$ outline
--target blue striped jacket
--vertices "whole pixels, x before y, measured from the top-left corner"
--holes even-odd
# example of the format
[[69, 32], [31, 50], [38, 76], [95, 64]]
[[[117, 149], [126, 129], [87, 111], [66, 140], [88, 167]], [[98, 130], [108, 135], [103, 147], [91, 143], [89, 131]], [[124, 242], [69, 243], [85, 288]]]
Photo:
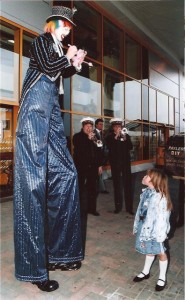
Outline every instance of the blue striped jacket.
[[40, 79], [42, 75], [46, 75], [51, 81], [56, 81], [59, 76], [61, 75], [65, 78], [73, 75], [77, 72], [75, 68], [71, 66], [66, 56], [64, 55], [60, 57], [59, 56], [56, 50], [56, 47], [52, 35], [49, 33], [45, 33], [40, 35], [33, 40], [30, 51], [31, 56], [30, 58], [29, 67], [26, 74], [23, 85], [21, 97], [20, 102], [20, 108], [26, 95], [32, 86]]

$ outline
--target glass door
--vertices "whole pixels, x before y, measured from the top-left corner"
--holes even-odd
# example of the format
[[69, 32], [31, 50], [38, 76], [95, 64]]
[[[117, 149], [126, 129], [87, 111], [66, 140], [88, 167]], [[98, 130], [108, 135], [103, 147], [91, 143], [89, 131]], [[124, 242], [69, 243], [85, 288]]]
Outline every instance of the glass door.
[[13, 110], [11, 106], [7, 106], [1, 105], [0, 110], [0, 190], [1, 198], [4, 197], [8, 197], [12, 195], [13, 193]]

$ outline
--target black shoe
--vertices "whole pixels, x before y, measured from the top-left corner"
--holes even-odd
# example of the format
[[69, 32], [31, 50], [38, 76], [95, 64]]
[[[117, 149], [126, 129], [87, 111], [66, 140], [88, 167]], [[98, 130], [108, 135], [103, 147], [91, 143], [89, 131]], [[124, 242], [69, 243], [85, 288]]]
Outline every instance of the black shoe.
[[116, 214], [117, 214], [122, 210], [116, 209], [115, 209], [114, 212]]
[[81, 262], [79, 261], [75, 262], [67, 263], [66, 264], [62, 263], [49, 263], [48, 270], [51, 271], [55, 271], [56, 269], [60, 269], [62, 271], [70, 271], [77, 270], [81, 268]]
[[144, 280], [149, 278], [150, 277], [150, 273], [146, 275], [142, 272], [141, 272], [144, 276], [145, 277], [140, 277], [136, 276], [133, 280], [135, 282], [140, 282]]
[[35, 282], [33, 282], [31, 283], [37, 285], [38, 288], [43, 291], [50, 292], [51, 292], [59, 288], [59, 285], [57, 281], [53, 280], [45, 280], [47, 281], [39, 282], [41, 281]]
[[161, 286], [157, 284], [156, 285], [155, 289], [156, 291], [160, 291], [164, 290], [165, 286], [166, 286], [167, 282], [161, 279], [157, 279], [159, 280], [165, 283], [163, 284], [165, 285]]
[[101, 193], [105, 194], [109, 194], [109, 192], [105, 190], [106, 191], [101, 191]]
[[96, 211], [94, 212], [89, 212], [89, 214], [91, 214], [95, 216], [100, 216], [100, 214]]

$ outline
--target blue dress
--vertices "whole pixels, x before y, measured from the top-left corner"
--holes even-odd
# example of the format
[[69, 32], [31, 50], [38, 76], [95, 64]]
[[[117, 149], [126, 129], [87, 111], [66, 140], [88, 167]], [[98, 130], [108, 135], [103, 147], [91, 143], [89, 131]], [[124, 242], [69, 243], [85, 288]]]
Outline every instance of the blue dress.
[[137, 230], [136, 237], [135, 247], [137, 251], [143, 254], [151, 254], [156, 255], [162, 253], [163, 253], [167, 250], [166, 249], [163, 242], [157, 242], [156, 239], [151, 239], [141, 240], [141, 231], [147, 216], [147, 211], [153, 196], [155, 192], [156, 191], [148, 188], [143, 193], [140, 205], [139, 214], [140, 218], [139, 222], [137, 226]]

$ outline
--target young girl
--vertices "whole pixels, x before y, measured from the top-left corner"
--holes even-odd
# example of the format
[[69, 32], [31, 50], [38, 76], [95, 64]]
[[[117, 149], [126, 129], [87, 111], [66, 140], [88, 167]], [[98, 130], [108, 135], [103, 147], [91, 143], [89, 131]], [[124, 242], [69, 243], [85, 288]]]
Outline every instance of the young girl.
[[156, 291], [161, 291], [165, 288], [166, 284], [166, 273], [168, 264], [168, 260], [165, 251], [164, 242], [170, 229], [170, 225], [169, 221], [170, 213], [172, 206], [168, 189], [168, 178], [162, 171], [155, 169], [151, 170], [148, 170], [141, 183], [147, 186], [143, 191], [140, 197], [140, 202], [136, 214], [134, 224], [133, 233], [136, 234], [136, 241], [135, 246], [137, 251], [143, 254], [146, 254], [145, 263], [142, 272], [133, 279], [134, 282], [139, 282], [150, 277], [150, 269], [155, 258], [155, 254], [159, 256], [159, 270], [160, 268], [159, 278], [155, 288]]

